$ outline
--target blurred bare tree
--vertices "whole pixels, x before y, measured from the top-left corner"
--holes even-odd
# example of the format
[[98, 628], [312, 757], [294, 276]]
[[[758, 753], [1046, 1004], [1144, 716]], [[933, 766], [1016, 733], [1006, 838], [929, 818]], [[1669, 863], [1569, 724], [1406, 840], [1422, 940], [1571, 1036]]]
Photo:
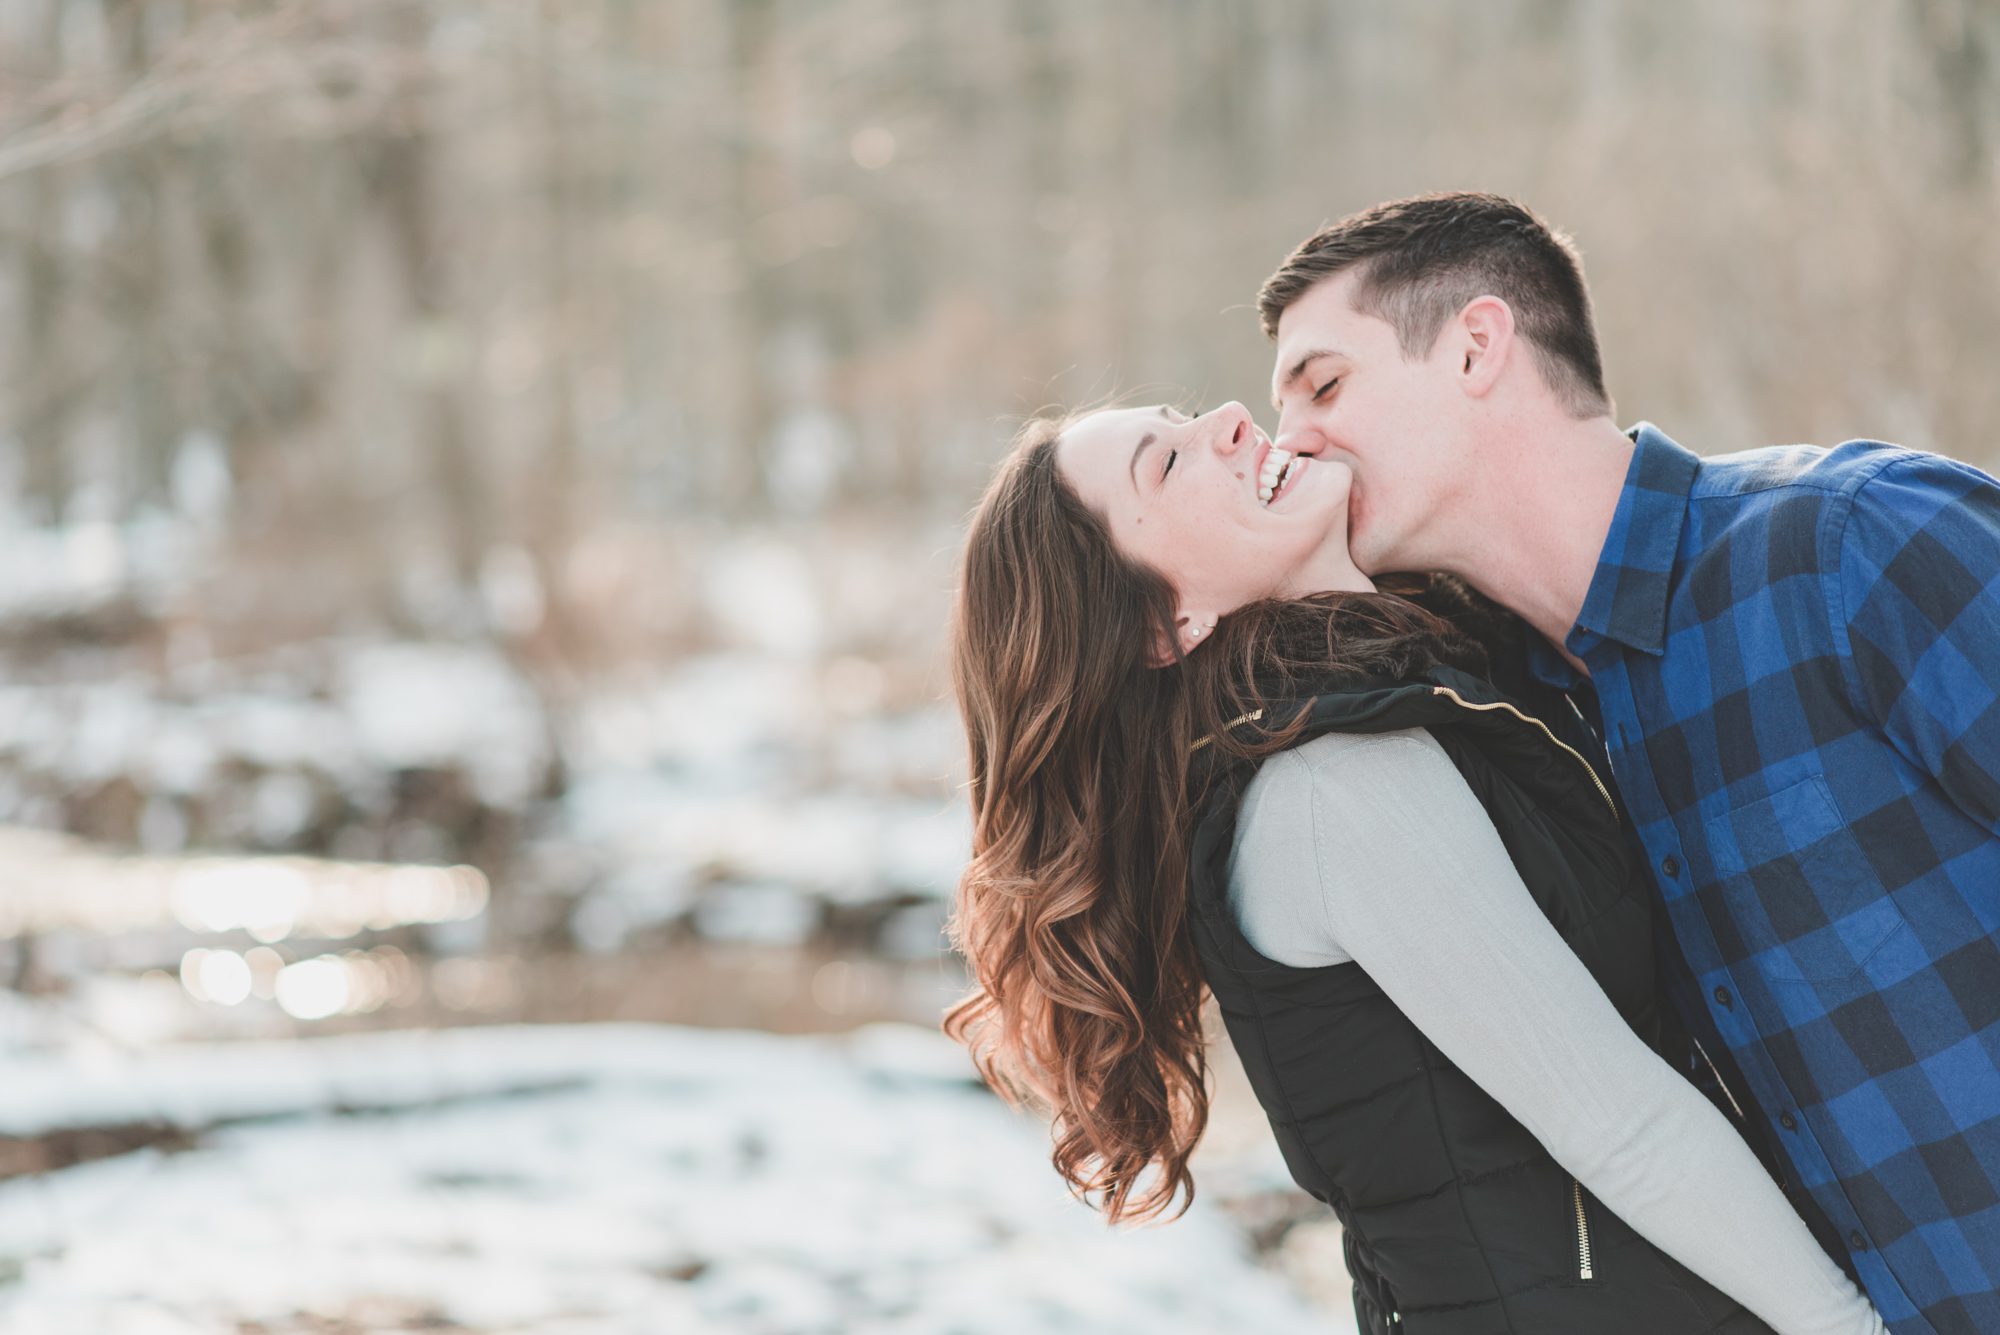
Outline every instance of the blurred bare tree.
[[1449, 185], [1522, 196], [1577, 235], [1588, 257], [1621, 411], [1655, 419], [1702, 450], [1872, 433], [1992, 463], [1984, 429], [2000, 415], [1996, 152], [2000, 152], [2000, 6], [1989, 0], [1595, 3], [1572, 0], [1240, 6], [1222, 3], [936, 6], [896, 0], [14, 0], [0, 24], [0, 440], [15, 501], [28, 519], [121, 518], [192, 505], [205, 458], [221, 460], [229, 551], [207, 597], [278, 638], [359, 615], [486, 628], [561, 674], [592, 655], [592, 629], [618, 613], [581, 549], [617, 527], [957, 513], [980, 484], [1011, 414], [1122, 389], [1261, 402], [1267, 370], [1248, 302], [1276, 258], [1319, 221], [1383, 197]]

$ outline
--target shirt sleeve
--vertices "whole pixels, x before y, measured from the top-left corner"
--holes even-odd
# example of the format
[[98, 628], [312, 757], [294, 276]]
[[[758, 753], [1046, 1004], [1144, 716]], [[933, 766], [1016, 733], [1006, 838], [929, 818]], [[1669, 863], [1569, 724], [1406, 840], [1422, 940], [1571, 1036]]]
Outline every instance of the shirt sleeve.
[[1714, 1108], [1637, 1037], [1535, 903], [1479, 802], [1434, 738], [1410, 729], [1317, 754], [1309, 768], [1312, 851], [1329, 933], [1436, 1046], [1541, 1141], [1552, 1156], [1640, 1234], [1786, 1335], [1872, 1335], [1885, 1329], [1871, 1305], [1818, 1245], [1743, 1141]]
[[1333, 935], [1310, 841], [1301, 836], [1313, 823], [1313, 767], [1338, 749], [1372, 744], [1373, 738], [1334, 731], [1266, 758], [1243, 795], [1229, 866], [1227, 893], [1232, 914], [1245, 939], [1265, 957], [1295, 968], [1326, 967], [1352, 959]]
[[1835, 640], [1845, 639], [1844, 670], [1856, 710], [1879, 726], [1906, 759], [1934, 778], [1960, 808], [1990, 831], [2000, 834], [2000, 482], [1971, 466], [1939, 456], [1911, 452], [1883, 467], [1857, 492], [1846, 511], [1839, 535], [1833, 616]]

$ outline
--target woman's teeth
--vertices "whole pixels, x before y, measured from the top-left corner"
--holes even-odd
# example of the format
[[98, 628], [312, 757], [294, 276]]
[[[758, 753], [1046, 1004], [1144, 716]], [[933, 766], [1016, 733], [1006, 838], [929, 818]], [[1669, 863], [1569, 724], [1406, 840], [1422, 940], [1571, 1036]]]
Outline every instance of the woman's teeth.
[[1261, 503], [1269, 504], [1280, 484], [1288, 466], [1293, 458], [1293, 454], [1273, 446], [1268, 452], [1261, 466], [1258, 491]]

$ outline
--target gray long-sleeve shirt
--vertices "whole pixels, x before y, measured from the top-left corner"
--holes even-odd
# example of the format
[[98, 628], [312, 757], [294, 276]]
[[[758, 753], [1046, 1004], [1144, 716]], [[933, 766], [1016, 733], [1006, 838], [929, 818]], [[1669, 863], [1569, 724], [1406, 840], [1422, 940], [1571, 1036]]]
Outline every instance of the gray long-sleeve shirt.
[[1422, 728], [1372, 735], [1329, 733], [1265, 761], [1244, 795], [1232, 856], [1228, 896], [1243, 934], [1263, 955], [1300, 968], [1355, 961], [1433, 1043], [1539, 1139], [1554, 1158], [1643, 1236], [1786, 1335], [1876, 1335], [1885, 1329], [1873, 1308], [1822, 1250], [1727, 1120], [1637, 1037], [1536, 905], [1484, 810], [1440, 745]]

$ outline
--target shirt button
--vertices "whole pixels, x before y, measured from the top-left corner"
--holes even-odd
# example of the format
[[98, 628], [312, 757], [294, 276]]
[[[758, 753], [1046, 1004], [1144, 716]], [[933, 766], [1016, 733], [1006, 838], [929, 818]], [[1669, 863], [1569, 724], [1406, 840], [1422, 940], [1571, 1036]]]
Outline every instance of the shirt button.
[[1733, 997], [1728, 987], [1717, 987], [1713, 994], [1717, 1002], [1726, 1008], [1733, 1008]]
[[1857, 1229], [1849, 1233], [1848, 1240], [1852, 1248], [1858, 1251], [1868, 1251], [1868, 1243], [1866, 1239]]
[[1680, 867], [1678, 860], [1674, 855], [1668, 855], [1662, 860], [1661, 867], [1662, 873], [1670, 879], [1677, 877]]
[[1796, 1120], [1789, 1112], [1782, 1113], [1778, 1119], [1781, 1126], [1788, 1131], [1792, 1131], [1796, 1130], [1797, 1126]]

